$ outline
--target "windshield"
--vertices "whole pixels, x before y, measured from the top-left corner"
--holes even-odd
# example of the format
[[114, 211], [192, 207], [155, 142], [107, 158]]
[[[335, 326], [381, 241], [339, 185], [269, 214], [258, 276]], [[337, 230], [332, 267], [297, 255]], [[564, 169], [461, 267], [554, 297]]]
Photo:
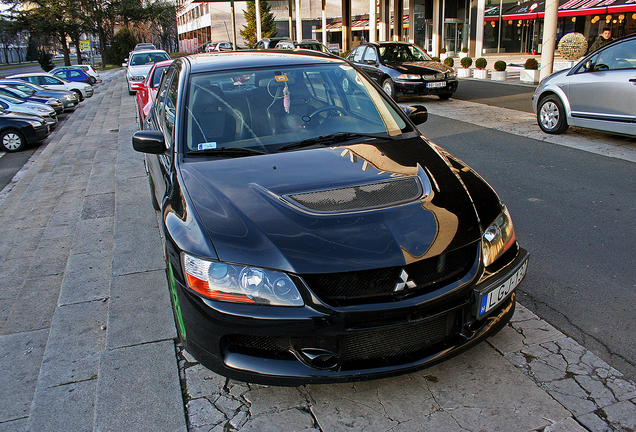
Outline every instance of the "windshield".
[[5, 94], [11, 96], [17, 96], [24, 99], [30, 97], [30, 94], [28, 94], [18, 89], [13, 88], [9, 90], [7, 89], [0, 89], [4, 95]]
[[130, 64], [132, 66], [151, 65], [159, 61], [168, 60], [169, 58], [168, 54], [163, 52], [152, 52], [150, 53], [141, 53], [133, 54]]
[[392, 44], [388, 45], [383, 45], [379, 47], [380, 57], [383, 62], [400, 62], [423, 61], [430, 61], [433, 59], [418, 47], [414, 45], [398, 44]]
[[0, 98], [7, 102], [13, 103], [16, 104], [20, 104], [25, 103], [25, 101], [21, 99], [9, 95], [2, 93], [4, 94], [0, 94]]
[[394, 137], [413, 130], [378, 91], [367, 80], [349, 65], [337, 64], [322, 65], [307, 65], [254, 70], [243, 72], [232, 72], [193, 74], [189, 83], [185, 117], [185, 152], [226, 148], [251, 148], [273, 153], [283, 146], [337, 133], [339, 141], [344, 136], [353, 137], [361, 134]]

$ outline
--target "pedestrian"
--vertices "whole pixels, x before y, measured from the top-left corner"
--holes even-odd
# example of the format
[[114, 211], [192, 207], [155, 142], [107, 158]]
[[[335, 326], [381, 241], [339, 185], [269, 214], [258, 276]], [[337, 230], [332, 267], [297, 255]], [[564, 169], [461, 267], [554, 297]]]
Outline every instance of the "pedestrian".
[[588, 50], [587, 54], [589, 54], [604, 46], [615, 40], [611, 37], [612, 33], [610, 28], [605, 27], [602, 32], [593, 43]]

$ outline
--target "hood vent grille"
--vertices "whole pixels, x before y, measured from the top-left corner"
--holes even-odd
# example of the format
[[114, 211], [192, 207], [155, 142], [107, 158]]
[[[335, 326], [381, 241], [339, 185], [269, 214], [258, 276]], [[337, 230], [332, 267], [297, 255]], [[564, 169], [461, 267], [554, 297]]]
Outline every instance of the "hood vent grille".
[[286, 195], [284, 198], [303, 208], [314, 212], [329, 213], [366, 210], [397, 205], [414, 201], [422, 197], [422, 188], [418, 177], [408, 177], [399, 179], [348, 187]]

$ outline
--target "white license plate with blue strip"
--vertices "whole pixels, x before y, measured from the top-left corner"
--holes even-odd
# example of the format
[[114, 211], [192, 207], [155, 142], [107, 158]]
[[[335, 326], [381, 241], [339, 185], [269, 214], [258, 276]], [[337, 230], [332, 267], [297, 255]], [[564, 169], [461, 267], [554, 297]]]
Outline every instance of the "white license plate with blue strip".
[[479, 303], [479, 317], [480, 317], [487, 313], [505, 300], [521, 281], [524, 277], [526, 273], [528, 261], [526, 260], [523, 264], [512, 276], [492, 290], [482, 296]]

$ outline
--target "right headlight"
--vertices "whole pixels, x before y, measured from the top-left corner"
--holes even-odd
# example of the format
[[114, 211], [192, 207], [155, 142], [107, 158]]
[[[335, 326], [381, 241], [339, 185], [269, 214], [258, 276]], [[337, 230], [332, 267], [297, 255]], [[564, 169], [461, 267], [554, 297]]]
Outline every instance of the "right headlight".
[[285, 306], [303, 306], [304, 302], [294, 282], [284, 273], [250, 266], [234, 265], [216, 261], [203, 260], [184, 253], [183, 258], [187, 286], [203, 297], [214, 300], [239, 303]]
[[493, 263], [507, 251], [511, 247], [515, 244], [516, 240], [513, 224], [507, 208], [504, 205], [502, 212], [496, 219], [484, 232], [482, 236], [482, 255], [484, 266], [487, 267]]

